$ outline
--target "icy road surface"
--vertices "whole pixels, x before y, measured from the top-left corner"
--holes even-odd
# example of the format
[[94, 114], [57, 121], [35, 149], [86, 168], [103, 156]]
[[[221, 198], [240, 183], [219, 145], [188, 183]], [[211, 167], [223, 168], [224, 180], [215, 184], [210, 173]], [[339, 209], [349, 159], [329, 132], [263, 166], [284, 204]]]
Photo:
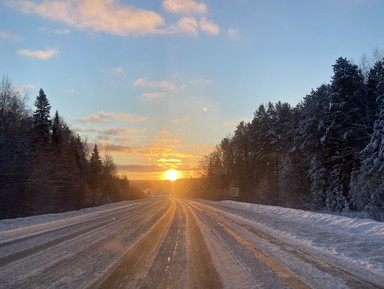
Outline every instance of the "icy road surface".
[[0, 288], [232, 288], [384, 288], [384, 224], [367, 220], [347, 218], [288, 209], [232, 202], [215, 202], [162, 197], [155, 197], [138, 201], [126, 202], [72, 212], [0, 221]]

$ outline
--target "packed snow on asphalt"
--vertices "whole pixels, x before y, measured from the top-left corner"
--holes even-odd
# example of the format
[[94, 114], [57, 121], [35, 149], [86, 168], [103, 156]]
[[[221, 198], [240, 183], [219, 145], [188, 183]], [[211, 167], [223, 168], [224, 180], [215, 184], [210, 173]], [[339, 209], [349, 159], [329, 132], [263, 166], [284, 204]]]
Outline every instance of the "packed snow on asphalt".
[[285, 208], [229, 201], [216, 202], [212, 201], [185, 199], [174, 197], [156, 196], [142, 200], [123, 202], [71, 212], [5, 220], [0, 220], [0, 288], [7, 288], [384, 288], [384, 224], [367, 219], [352, 218]]

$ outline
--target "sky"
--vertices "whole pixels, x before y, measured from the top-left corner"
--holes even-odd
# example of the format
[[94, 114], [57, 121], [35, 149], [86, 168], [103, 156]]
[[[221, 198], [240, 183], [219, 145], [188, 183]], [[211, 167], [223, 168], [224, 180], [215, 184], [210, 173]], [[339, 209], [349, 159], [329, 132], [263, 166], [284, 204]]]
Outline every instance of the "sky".
[[27, 96], [31, 108], [40, 88], [44, 90], [52, 106], [51, 115], [57, 110], [71, 128], [92, 146], [97, 142], [99, 150], [111, 154], [121, 173], [126, 174], [130, 180], [163, 179], [165, 171], [172, 168], [180, 171], [180, 177], [193, 177], [203, 156], [209, 154], [224, 137], [231, 135], [240, 121], [251, 121], [254, 113], [261, 104], [280, 101], [296, 105], [313, 89], [330, 82], [333, 73], [332, 66], [338, 57], [346, 57], [358, 64], [363, 55], [371, 56], [373, 49], [384, 50], [384, 0], [207, 0], [73, 0], [51, 1], [0, 0], [0, 76], [7, 76], [22, 94]]

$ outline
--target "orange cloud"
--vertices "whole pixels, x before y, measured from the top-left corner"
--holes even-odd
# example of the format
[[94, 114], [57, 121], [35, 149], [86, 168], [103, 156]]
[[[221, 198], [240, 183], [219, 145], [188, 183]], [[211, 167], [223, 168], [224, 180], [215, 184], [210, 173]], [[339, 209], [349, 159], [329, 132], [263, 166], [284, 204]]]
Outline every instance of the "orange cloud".
[[99, 144], [98, 142], [98, 147], [102, 150], [106, 150], [112, 153], [123, 153], [130, 154], [138, 152], [135, 146], [130, 146], [119, 144], [114, 143], [110, 142], [100, 142]]
[[150, 118], [147, 116], [139, 116], [132, 114], [126, 113], [125, 115], [124, 113], [106, 112], [101, 111], [97, 113], [86, 117], [80, 118], [79, 117], [78, 121], [83, 122], [98, 122], [116, 120], [122, 120], [132, 122], [143, 122], [148, 120]]
[[196, 36], [198, 35], [198, 23], [196, 19], [192, 17], [183, 17], [185, 18], [181, 18], [175, 25], [171, 27], [171, 31], [178, 33], [181, 33], [179, 32], [190, 34]]
[[158, 14], [152, 11], [141, 9], [136, 9], [130, 6], [121, 4], [113, 0], [85, 0], [77, 1], [73, 0], [57, 1], [44, 1], [41, 3], [36, 3], [24, 0], [10, 0], [6, 2], [10, 6], [27, 14], [35, 14], [48, 19], [62, 22], [72, 27], [79, 29], [90, 29], [96, 31], [109, 33], [123, 36], [131, 34], [135, 35], [139, 35], [159, 33], [159, 27], [164, 26], [164, 19]]
[[[175, 168], [182, 173], [183, 176], [194, 176], [202, 155], [192, 155], [194, 154], [180, 152], [168, 147], [148, 146], [144, 148], [139, 146], [107, 146], [108, 151], [116, 156], [114, 158], [120, 173], [126, 173], [130, 179], [161, 179], [161, 173], [170, 168]], [[128, 161], [124, 155], [125, 154], [129, 154]]]
[[119, 137], [118, 140], [124, 142], [131, 142], [137, 140], [137, 138], [133, 137]]
[[134, 133], [138, 130], [134, 128], [129, 129], [125, 128], [111, 128], [113, 129], [107, 129], [100, 132], [103, 134], [112, 135], [127, 134]]
[[219, 26], [214, 23], [213, 22], [208, 20], [204, 17], [199, 21], [199, 24], [202, 31], [206, 32], [206, 33], [215, 35], [219, 34], [220, 30]]
[[119, 170], [129, 172], [141, 172], [147, 173], [160, 172], [164, 171], [162, 170], [164, 169], [156, 165], [137, 164], [130, 164], [128, 165], [119, 165], [117, 166]]
[[157, 160], [158, 163], [167, 164], [173, 163], [176, 164], [180, 164], [182, 161], [180, 159], [170, 158], [169, 159], [165, 158], [161, 158]]
[[178, 139], [164, 139], [160, 141], [163, 143], [167, 143], [165, 144], [174, 143], [180, 143], [180, 140]]
[[164, 0], [163, 2], [163, 6], [165, 10], [172, 13], [183, 14], [191, 14], [193, 13], [204, 14], [208, 11], [206, 4], [202, 2], [197, 2], [193, 0]]
[[[133, 7], [133, 6], [120, 3], [122, 1], [114, 0], [47, 0], [37, 3], [26, 0], [5, 0], [5, 3], [10, 7], [27, 14], [33, 14], [54, 21], [61, 22], [76, 29], [108, 33], [120, 36], [126, 36], [130, 35], [141, 36], [150, 34], [163, 35], [169, 35], [177, 33], [185, 33], [197, 36], [199, 30], [212, 35], [219, 34], [219, 27], [214, 23], [203, 18], [198, 22], [196, 18], [190, 17], [182, 17], [177, 23], [172, 25], [166, 24], [164, 19], [160, 14], [153, 11]], [[205, 15], [208, 10], [206, 3], [190, 0], [163, 0], [163, 6], [165, 11], [186, 16], [190, 16], [194, 14]], [[67, 28], [59, 30], [45, 28], [41, 28], [45, 31], [60, 34], [67, 34], [71, 31]], [[8, 34], [0, 31], [0, 38], [15, 39]]]
[[146, 98], [151, 99], [162, 98], [166, 96], [167, 95], [163, 92], [146, 92], [148, 93], [143, 93], [143, 96]]
[[57, 54], [58, 52], [59, 51], [54, 49], [44, 50], [33, 50], [25, 49], [23, 50], [19, 50], [18, 49], [17, 54], [25, 56], [32, 57], [40, 59], [47, 59], [51, 58]]

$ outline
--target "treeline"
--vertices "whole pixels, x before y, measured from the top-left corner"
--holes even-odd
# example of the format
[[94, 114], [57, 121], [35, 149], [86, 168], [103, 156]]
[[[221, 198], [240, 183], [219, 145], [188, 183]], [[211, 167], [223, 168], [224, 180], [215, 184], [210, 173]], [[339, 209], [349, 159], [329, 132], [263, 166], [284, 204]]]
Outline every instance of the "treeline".
[[125, 200], [143, 197], [142, 193], [131, 185], [127, 177], [119, 176], [115, 163], [109, 154], [101, 157], [96, 143], [91, 153], [85, 140], [71, 130], [57, 111], [52, 119], [50, 114], [51, 106], [42, 88], [34, 102], [35, 110], [33, 111], [27, 107], [26, 101], [15, 88], [7, 77], [3, 77], [0, 89], [0, 218], [8, 218], [46, 213], [60, 212]]
[[333, 75], [329, 84], [324, 84], [309, 94], [295, 107], [281, 102], [262, 105], [257, 109], [251, 122], [241, 122], [232, 136], [224, 138], [212, 153], [206, 156], [201, 163], [203, 183], [199, 196], [217, 199], [229, 198], [228, 193], [231, 187], [239, 188], [238, 200], [297, 208], [313, 209], [368, 211], [378, 220], [383, 220], [384, 206], [384, 59], [378, 59], [363, 73], [359, 67], [345, 58], [339, 58], [333, 66]]

